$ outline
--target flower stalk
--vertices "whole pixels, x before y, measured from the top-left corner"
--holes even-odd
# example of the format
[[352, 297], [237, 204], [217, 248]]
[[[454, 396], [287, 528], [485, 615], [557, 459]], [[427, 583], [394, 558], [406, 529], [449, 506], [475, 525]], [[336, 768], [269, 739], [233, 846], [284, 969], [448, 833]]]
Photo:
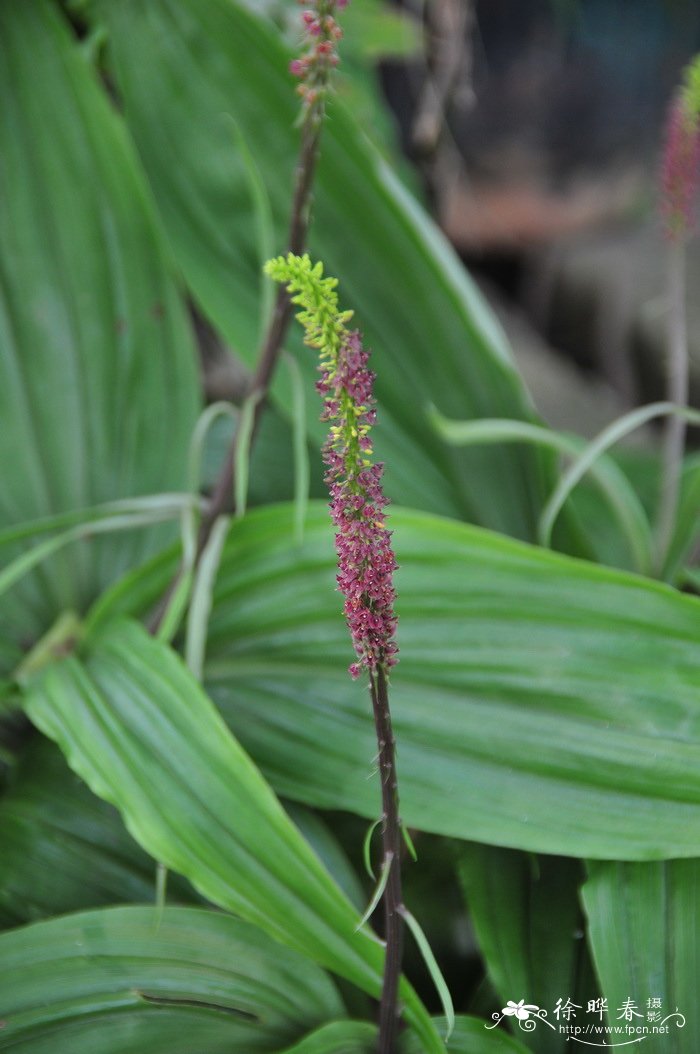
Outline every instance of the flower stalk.
[[[337, 44], [343, 33], [334, 18], [334, 12], [345, 7], [348, 0], [314, 0], [311, 8], [302, 15], [307, 49], [302, 58], [290, 62], [290, 72], [301, 79], [297, 89], [303, 100], [301, 119], [301, 141], [297, 164], [287, 241], [288, 251], [294, 255], [304, 252], [309, 226], [312, 191], [318, 158], [323, 118], [333, 70], [338, 63]], [[268, 325], [262, 342], [248, 396], [253, 407], [251, 426], [244, 438], [251, 445], [257, 433], [271, 382], [279, 359], [291, 316], [291, 306], [286, 291], [280, 286], [276, 296]], [[240, 445], [244, 440], [241, 429], [237, 427], [199, 525], [194, 559], [195, 567], [202, 558], [217, 520], [224, 514], [234, 510], [235, 477]], [[181, 567], [149, 622], [150, 633], [157, 634], [166, 617], [170, 602], [185, 574], [185, 568]]]
[[[332, 72], [338, 63], [337, 43], [343, 34], [334, 17], [334, 12], [346, 6], [348, 0], [316, 0], [312, 8], [302, 13], [307, 49], [302, 57], [290, 62], [290, 72], [301, 81], [296, 89], [303, 99], [301, 138], [287, 242], [288, 252], [297, 255], [304, 251], [309, 226], [311, 195], [318, 158], [321, 132]], [[261, 348], [249, 395], [256, 397], [250, 439], [256, 434], [273, 374], [277, 364], [291, 316], [291, 306], [285, 290], [279, 287], [269, 324]], [[225, 462], [217, 480], [208, 509], [201, 523], [198, 547], [200, 554], [205, 546], [215, 520], [230, 507], [240, 432], [236, 430]]]
[[[668, 244], [667, 283], [668, 304], [667, 327], [667, 399], [678, 407], [687, 405], [689, 394], [689, 365], [686, 302], [686, 243], [695, 226], [694, 207], [700, 173], [700, 66], [697, 60], [686, 71], [684, 85], [672, 101], [667, 119], [665, 147], [662, 161], [660, 205], [665, 237]], [[668, 417], [662, 443], [662, 477], [657, 532], [656, 570], [661, 574], [672, 542], [677, 515], [687, 425], [684, 418], [677, 414]]]
[[398, 1026], [398, 987], [400, 978], [403, 946], [403, 901], [400, 863], [402, 842], [395, 746], [388, 695], [388, 682], [384, 666], [380, 665], [374, 670], [369, 670], [370, 689], [379, 753], [378, 759], [382, 799], [382, 850], [384, 865], [388, 873], [383, 899], [384, 919], [385, 961], [379, 1023], [379, 1054], [393, 1054]]
[[322, 418], [331, 425], [323, 451], [332, 520], [335, 526], [338, 563], [337, 584], [344, 598], [344, 612], [357, 658], [348, 669], [353, 679], [367, 671], [377, 740], [382, 803], [382, 819], [384, 932], [386, 951], [379, 1024], [379, 1054], [394, 1054], [398, 1025], [398, 990], [401, 972], [403, 932], [403, 906], [400, 863], [402, 843], [395, 744], [389, 702], [388, 673], [397, 660], [395, 598], [392, 573], [397, 568], [385, 515], [386, 500], [381, 485], [383, 465], [372, 462], [370, 431], [376, 419], [373, 391], [374, 374], [368, 369], [368, 354], [363, 348], [359, 332], [347, 329], [353, 312], [341, 311], [336, 293], [337, 279], [323, 276], [322, 263], [312, 264], [308, 256], [287, 255], [268, 262], [265, 271], [292, 293], [292, 303], [302, 308], [297, 316], [306, 331], [306, 344], [319, 352], [321, 376], [316, 386], [324, 402]]

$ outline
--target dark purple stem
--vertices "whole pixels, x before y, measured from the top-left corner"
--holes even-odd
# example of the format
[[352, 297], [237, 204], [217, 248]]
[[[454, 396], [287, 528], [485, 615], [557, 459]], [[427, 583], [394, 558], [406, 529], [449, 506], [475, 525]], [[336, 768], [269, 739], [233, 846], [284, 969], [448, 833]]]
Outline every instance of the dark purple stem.
[[389, 869], [383, 900], [384, 916], [385, 961], [379, 1020], [379, 1054], [394, 1054], [398, 1027], [398, 992], [401, 970], [403, 935], [401, 870], [400, 866], [402, 837], [401, 833], [395, 747], [389, 703], [386, 671], [380, 663], [375, 669], [370, 669], [370, 688], [378, 747], [378, 757], [382, 799], [382, 842], [383, 852], [382, 869]]

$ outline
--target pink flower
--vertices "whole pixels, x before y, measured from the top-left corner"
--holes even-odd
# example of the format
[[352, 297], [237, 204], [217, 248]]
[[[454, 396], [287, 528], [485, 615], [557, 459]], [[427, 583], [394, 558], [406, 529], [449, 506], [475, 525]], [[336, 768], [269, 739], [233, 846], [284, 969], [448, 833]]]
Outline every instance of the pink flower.
[[372, 446], [369, 434], [376, 417], [373, 390], [374, 375], [368, 366], [368, 353], [363, 349], [359, 332], [346, 328], [353, 311], [341, 311], [336, 291], [337, 279], [323, 276], [323, 263], [313, 264], [307, 253], [301, 256], [292, 253], [270, 260], [265, 266], [265, 273], [285, 284], [294, 304], [302, 309], [296, 314], [305, 329], [307, 345], [320, 353], [320, 378], [315, 385], [324, 402], [321, 419], [332, 423], [323, 450], [332, 519], [335, 525], [338, 562], [337, 584], [344, 597], [344, 611], [358, 660], [348, 670], [355, 679], [364, 668], [386, 672], [397, 662], [395, 599], [393, 572], [397, 568], [385, 515], [387, 501], [382, 490], [383, 465], [371, 462]]
[[359, 676], [362, 667], [373, 669], [380, 665], [387, 669], [395, 664], [398, 649], [394, 639], [397, 621], [394, 612], [395, 595], [393, 573], [397, 566], [391, 544], [391, 533], [386, 527], [384, 510], [388, 503], [381, 486], [383, 464], [370, 464], [371, 444], [367, 434], [376, 417], [372, 392], [374, 375], [368, 368], [368, 354], [362, 347], [359, 332], [349, 333], [333, 363], [322, 366], [317, 388], [324, 398], [323, 420], [339, 422], [331, 430], [323, 449], [324, 462], [327, 466], [325, 479], [329, 487], [331, 516], [336, 528], [336, 549], [338, 557], [337, 584], [345, 599], [344, 612], [358, 660], [348, 668], [353, 678]]
[[315, 0], [312, 7], [302, 12], [302, 19], [305, 29], [307, 50], [301, 57], [292, 61], [289, 67], [291, 73], [303, 81], [296, 90], [302, 95], [307, 109], [322, 97], [328, 86], [330, 73], [339, 61], [336, 46], [338, 41], [342, 36], [342, 31], [333, 17], [334, 10], [347, 6], [339, 0]]
[[694, 226], [694, 207], [700, 175], [700, 129], [696, 116], [690, 112], [683, 94], [679, 94], [671, 103], [667, 119], [665, 147], [661, 167], [661, 211], [667, 238], [674, 241], [691, 232]]

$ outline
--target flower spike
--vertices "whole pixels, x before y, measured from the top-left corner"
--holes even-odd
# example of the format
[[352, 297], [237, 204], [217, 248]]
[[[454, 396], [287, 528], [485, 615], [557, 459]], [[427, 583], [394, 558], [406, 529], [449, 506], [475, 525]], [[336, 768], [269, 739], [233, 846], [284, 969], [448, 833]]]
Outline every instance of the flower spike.
[[310, 108], [322, 101], [329, 87], [331, 71], [338, 65], [337, 43], [342, 36], [342, 31], [334, 17], [335, 12], [347, 6], [345, 0], [313, 0], [310, 8], [302, 13], [302, 18], [307, 48], [303, 55], [291, 61], [289, 68], [291, 73], [300, 81], [297, 90], [301, 96], [306, 108]]
[[368, 353], [362, 347], [360, 332], [346, 328], [353, 313], [339, 309], [336, 278], [324, 276], [322, 263], [313, 264], [308, 256], [287, 255], [268, 262], [265, 270], [273, 279], [285, 283], [295, 305], [301, 309], [297, 316], [305, 329], [307, 345], [319, 351], [321, 376], [315, 387], [325, 402], [321, 417], [331, 425], [323, 450], [332, 519], [336, 527], [336, 548], [338, 556], [337, 584], [345, 599], [344, 611], [357, 657], [349, 671], [355, 679], [363, 668], [387, 670], [397, 662], [395, 599], [393, 572], [397, 568], [385, 515], [386, 500], [381, 487], [383, 464], [372, 462], [371, 428], [377, 419], [373, 391], [374, 374], [368, 369]]

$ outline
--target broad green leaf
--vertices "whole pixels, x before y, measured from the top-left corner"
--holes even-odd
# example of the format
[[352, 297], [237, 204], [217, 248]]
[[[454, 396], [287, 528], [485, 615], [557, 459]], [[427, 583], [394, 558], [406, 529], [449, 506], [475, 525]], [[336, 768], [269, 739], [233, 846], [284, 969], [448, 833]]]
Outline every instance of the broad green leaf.
[[[337, 1021], [321, 1027], [281, 1054], [376, 1054], [376, 1027], [364, 1022]], [[527, 1047], [501, 1030], [487, 1030], [485, 1026], [491, 1023], [474, 1017], [458, 1016], [448, 1047], [450, 1054], [527, 1054]], [[424, 1049], [415, 1033], [405, 1033], [401, 1040], [400, 1047], [402, 1054], [423, 1054]], [[439, 1030], [444, 1032], [445, 1024], [443, 1020], [437, 1020]]]
[[[70, 764], [96, 794], [118, 806], [134, 839], [168, 868], [187, 876], [198, 891], [215, 903], [260, 926], [266, 932], [374, 995], [380, 991], [383, 956], [379, 943], [366, 932], [354, 932], [359, 916], [319, 861], [183, 663], [168, 647], [153, 639], [137, 623], [116, 623], [94, 638], [82, 662], [73, 655], [47, 668], [29, 688], [25, 707], [32, 721], [59, 743]], [[439, 1052], [443, 1048], [414, 992], [404, 983], [403, 994], [407, 1016], [421, 1032], [427, 1050]]]
[[194, 510], [203, 505], [203, 498], [191, 493], [151, 494], [138, 498], [117, 500], [86, 509], [75, 509], [55, 516], [32, 520], [28, 522], [17, 524], [0, 531], [0, 550], [5, 558], [5, 549], [20, 541], [32, 541], [57, 532], [64, 533], [73, 528], [82, 528], [87, 538], [91, 533], [93, 528], [109, 520], [115, 520], [131, 516], [144, 518], [155, 524], [165, 520], [176, 518], [188, 509]]
[[[12, 782], [0, 800], [0, 911], [18, 923], [78, 909], [117, 903], [154, 901], [155, 896], [155, 864], [128, 835], [116, 810], [92, 794], [82, 781], [71, 772], [56, 745], [38, 736], [24, 752], [12, 777]], [[192, 892], [178, 876], [172, 875], [168, 884], [169, 898], [179, 900], [192, 900]]]
[[285, 802], [285, 809], [301, 833], [351, 902], [361, 912], [365, 907], [365, 895], [362, 885], [343, 848], [331, 829], [330, 824], [324, 821], [317, 813], [294, 802]]
[[[449, 1041], [449, 1054], [527, 1054], [528, 1049], [522, 1042], [497, 1028], [487, 1030], [486, 1026], [494, 1023], [470, 1016], [457, 1016], [454, 1030]], [[401, 1049], [403, 1054], [421, 1054], [420, 1042], [414, 1034], [407, 1034]], [[437, 1019], [439, 1029], [444, 1030], [445, 1024], [442, 1019]]]
[[[289, 500], [296, 497], [298, 465], [302, 459], [311, 461], [313, 450], [310, 443], [306, 440], [303, 451], [300, 446], [296, 419], [291, 423], [269, 405], [262, 416], [259, 430], [252, 448], [248, 499], [251, 506]], [[233, 435], [234, 427], [232, 421], [218, 420], [210, 431], [204, 453], [203, 472], [203, 483], [211, 488], [219, 474]], [[310, 480], [310, 496], [319, 498], [325, 496], [326, 490], [323, 480], [322, 464], [314, 458]], [[315, 392], [309, 391], [304, 403], [316, 398]], [[292, 376], [289, 361], [286, 370]]]
[[664, 580], [677, 582], [684, 561], [692, 555], [693, 546], [697, 541], [700, 526], [700, 459], [696, 454], [687, 459], [681, 479], [681, 490], [676, 525], [663, 573]]
[[322, 1026], [279, 1054], [375, 1054], [377, 1045], [377, 1028], [367, 1022], [353, 1021], [337, 1021]]
[[630, 863], [594, 862], [589, 864], [589, 877], [583, 888], [583, 904], [588, 917], [589, 939], [603, 995], [608, 1001], [607, 1023], [613, 1028], [638, 1027], [649, 1029], [646, 1039], [652, 1037], [654, 1028], [664, 1029], [653, 1041], [661, 1051], [677, 1054], [697, 1050], [700, 1045], [700, 1023], [697, 1012], [698, 977], [700, 972], [700, 860], [670, 860], [663, 862]]
[[[0, 527], [55, 516], [104, 502], [182, 486], [188, 438], [196, 416], [198, 382], [189, 325], [175, 287], [144, 180], [119, 121], [52, 3], [39, 0], [30, 4], [0, 4], [0, 242], [3, 248], [0, 270], [0, 458], [3, 466]], [[16, 639], [34, 639], [64, 607], [83, 608], [108, 582], [163, 541], [162, 528], [148, 528], [125, 536], [76, 544], [30, 576], [13, 592], [12, 603], [3, 607], [2, 632]]]
[[102, 1054], [145, 1051], [149, 1054], [222, 1054], [277, 1051], [314, 1026], [344, 1011], [331, 981], [308, 959], [280, 946], [251, 925], [221, 913], [199, 909], [169, 907], [161, 915], [151, 908], [121, 907], [70, 915], [34, 924], [0, 935], [0, 985], [3, 1019], [0, 1034], [0, 1049], [26, 1054]]
[[[375, 438], [378, 455], [387, 465], [387, 491], [399, 502], [467, 518], [531, 539], [545, 490], [544, 455], [525, 449], [453, 450], [432, 433], [423, 408], [430, 402], [450, 417], [501, 416], [530, 419], [532, 407], [512, 364], [503, 335], [451, 249], [380, 158], [337, 99], [331, 105], [322, 146], [310, 249], [342, 280], [343, 301], [357, 309], [357, 320], [374, 352], [381, 425]], [[249, 365], [257, 354], [259, 267], [255, 225], [244, 162], [236, 152], [229, 128], [231, 114], [254, 155], [272, 208], [278, 251], [283, 249], [299, 133], [295, 123], [299, 104], [288, 69], [289, 55], [272, 23], [229, 0], [103, 0], [101, 9], [110, 31], [110, 51], [127, 119], [184, 276], [204, 312]], [[290, 340], [311, 388], [317, 363], [295, 332]], [[289, 381], [280, 370], [272, 394], [288, 416], [293, 412]], [[317, 407], [309, 400], [307, 417], [309, 432], [320, 439]]]
[[[574, 459], [573, 467], [578, 465], [589, 451], [589, 445], [579, 437], [527, 422], [509, 420], [489, 419], [463, 422], [448, 420], [435, 411], [431, 411], [431, 419], [437, 431], [446, 441], [456, 445], [488, 445], [513, 441], [530, 443], [555, 450]], [[575, 477], [574, 484], [578, 484], [587, 472], [596, 480], [618, 522], [633, 557], [632, 569], [648, 574], [652, 563], [652, 544], [650, 526], [641, 502], [625, 475], [612, 459], [600, 455], [589, 459], [585, 465], [585, 470]], [[539, 524], [541, 545], [549, 547], [554, 524], [574, 488], [573, 484], [562, 492], [552, 513], [547, 513], [557, 493], [548, 501]], [[630, 567], [629, 561], [621, 566]]]
[[343, 49], [344, 53], [350, 52], [357, 61], [367, 63], [368, 59], [409, 57], [420, 53], [423, 43], [420, 22], [407, 12], [385, 7], [380, 0], [359, 0], [342, 15], [345, 38]]
[[[392, 675], [391, 696], [397, 732], [403, 818], [409, 826], [482, 842], [563, 855], [618, 859], [645, 859], [698, 854], [700, 846], [700, 601], [652, 581], [549, 553], [468, 526], [397, 509], [390, 516], [401, 570], [397, 573], [400, 661]], [[333, 533], [325, 506], [312, 504], [301, 546], [292, 540], [292, 507], [259, 509], [233, 526], [223, 555], [210, 624], [204, 679], [228, 722], [280, 794], [318, 807], [348, 809], [374, 820], [378, 808], [371, 761], [376, 751], [367, 690], [345, 674], [352, 654], [334, 585]]]
[[[469, 910], [490, 979], [505, 1006], [507, 1002], [520, 1000], [546, 1008], [550, 1016], [558, 997], [568, 994], [579, 1004], [579, 995], [592, 1000], [597, 994], [583, 939], [583, 924], [577, 891], [583, 876], [581, 864], [574, 860], [527, 854], [517, 851], [470, 843], [460, 850], [459, 871]], [[538, 1026], [532, 1033], [523, 1033], [522, 1041], [540, 1054], [565, 1050], [568, 1042], [567, 1035]]]

